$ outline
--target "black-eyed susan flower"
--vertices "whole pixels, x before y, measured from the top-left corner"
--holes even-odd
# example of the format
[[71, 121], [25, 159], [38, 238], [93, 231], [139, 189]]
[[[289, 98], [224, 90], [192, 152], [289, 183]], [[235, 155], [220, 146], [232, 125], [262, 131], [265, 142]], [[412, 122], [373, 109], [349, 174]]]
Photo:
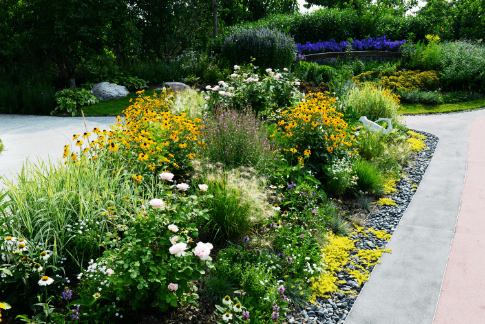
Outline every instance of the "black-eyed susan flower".
[[118, 150], [119, 148], [118, 144], [114, 143], [110, 143], [108, 147], [109, 150], [114, 152]]
[[307, 149], [307, 150], [304, 151], [304, 155], [306, 156], [310, 156], [311, 155], [311, 151]]
[[78, 141], [74, 144], [77, 146], [81, 146], [83, 143], [84, 142], [80, 140], [76, 140]]

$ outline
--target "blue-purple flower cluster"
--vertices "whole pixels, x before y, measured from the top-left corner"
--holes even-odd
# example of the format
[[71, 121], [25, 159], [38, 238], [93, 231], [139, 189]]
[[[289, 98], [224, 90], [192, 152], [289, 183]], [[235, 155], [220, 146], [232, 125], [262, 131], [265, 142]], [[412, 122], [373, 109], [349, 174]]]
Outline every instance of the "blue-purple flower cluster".
[[[369, 38], [362, 40], [355, 40], [351, 43], [353, 50], [358, 51], [369, 50], [390, 51], [399, 52], [402, 44], [406, 43], [406, 40], [398, 41], [392, 41], [387, 39], [386, 36], [383, 36], [378, 38]], [[333, 38], [328, 41], [323, 42], [321, 41], [314, 43], [307, 42], [306, 44], [297, 43], [298, 50], [300, 54], [308, 54], [326, 52], [340, 52], [345, 51], [349, 41], [336, 42]]]

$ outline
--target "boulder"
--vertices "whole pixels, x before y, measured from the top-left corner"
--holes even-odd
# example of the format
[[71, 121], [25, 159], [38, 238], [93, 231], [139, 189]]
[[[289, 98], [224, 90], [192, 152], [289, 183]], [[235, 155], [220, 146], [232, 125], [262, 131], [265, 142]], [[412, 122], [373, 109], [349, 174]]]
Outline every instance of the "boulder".
[[[164, 84], [165, 88], [169, 88], [174, 92], [183, 92], [187, 89], [190, 88], [189, 86], [183, 83], [179, 82], [165, 82]], [[158, 88], [154, 90], [162, 90], [162, 88]]]
[[102, 82], [95, 85], [94, 86], [91, 91], [94, 96], [101, 101], [121, 98], [126, 97], [129, 93], [128, 89], [125, 86], [121, 86], [114, 83]]

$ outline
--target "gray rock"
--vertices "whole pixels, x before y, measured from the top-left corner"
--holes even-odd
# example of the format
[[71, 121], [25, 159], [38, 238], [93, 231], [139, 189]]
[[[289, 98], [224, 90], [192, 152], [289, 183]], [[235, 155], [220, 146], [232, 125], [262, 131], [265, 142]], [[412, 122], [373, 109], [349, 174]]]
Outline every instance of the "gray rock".
[[129, 93], [128, 89], [124, 86], [121, 86], [114, 83], [102, 82], [95, 85], [94, 86], [91, 91], [94, 96], [101, 101], [108, 100], [116, 99], [126, 97]]
[[[165, 88], [170, 88], [171, 91], [176, 92], [184, 92], [186, 89], [190, 88], [189, 86], [183, 83], [179, 82], [165, 82], [164, 84]], [[157, 88], [159, 89], [154, 89], [156, 90], [160, 90], [163, 88]]]

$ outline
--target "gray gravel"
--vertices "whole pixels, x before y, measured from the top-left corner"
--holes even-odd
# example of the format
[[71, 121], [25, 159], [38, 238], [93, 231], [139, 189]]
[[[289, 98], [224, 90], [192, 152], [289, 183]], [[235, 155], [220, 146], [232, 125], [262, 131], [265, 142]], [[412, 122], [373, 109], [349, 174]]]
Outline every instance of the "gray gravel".
[[[427, 136], [425, 140], [427, 148], [417, 154], [414, 160], [404, 171], [408, 176], [401, 179], [396, 185], [397, 192], [387, 196], [396, 202], [398, 206], [382, 206], [369, 215], [366, 228], [372, 227], [377, 230], [383, 230], [392, 235], [401, 218], [412, 199], [430, 162], [439, 140], [438, 137], [431, 134], [419, 131], [414, 132]], [[340, 280], [345, 280], [347, 283], [338, 285], [339, 289], [345, 291], [353, 291], [357, 295], [336, 293], [330, 298], [317, 298], [316, 305], [309, 304], [302, 308], [297, 307], [296, 312], [290, 312], [287, 317], [287, 322], [293, 324], [311, 323], [328, 324], [340, 324], [344, 322], [354, 303], [365, 283], [360, 287], [355, 279], [348, 275], [346, 271], [336, 273]], [[365, 236], [359, 233], [359, 240], [355, 246], [360, 249], [376, 249], [376, 247], [382, 249], [386, 247], [388, 241], [384, 239], [379, 239], [372, 235]], [[373, 267], [364, 267], [371, 273]], [[347, 269], [353, 269], [354, 267], [351, 263]], [[359, 261], [357, 258], [353, 260]]]

